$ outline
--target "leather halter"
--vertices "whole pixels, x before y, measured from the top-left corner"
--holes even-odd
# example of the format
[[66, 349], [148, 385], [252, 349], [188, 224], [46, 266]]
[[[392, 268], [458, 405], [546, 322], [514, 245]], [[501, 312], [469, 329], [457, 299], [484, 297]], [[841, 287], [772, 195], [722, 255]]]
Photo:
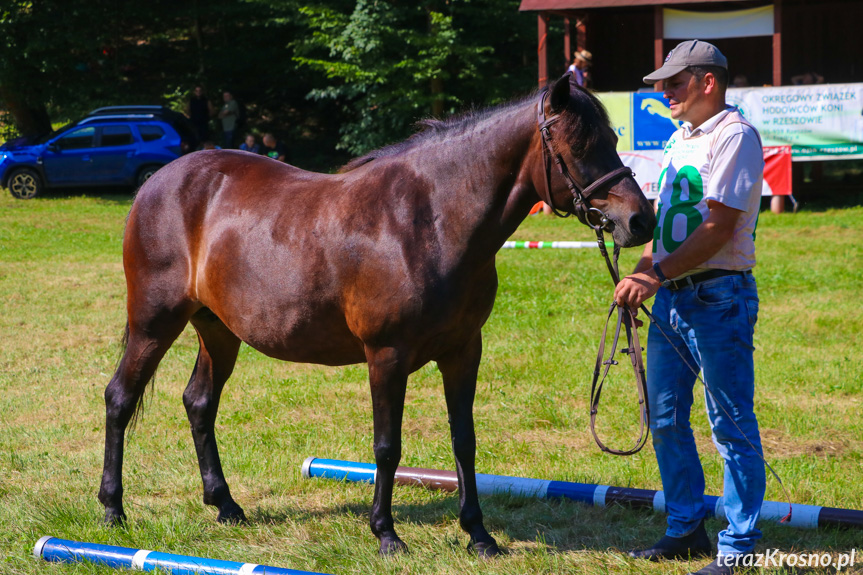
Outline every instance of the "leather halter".
[[[555, 215], [562, 218], [569, 217], [571, 213], [560, 213], [554, 205], [551, 195], [551, 159], [555, 163], [559, 172], [564, 178], [573, 197], [574, 212], [580, 221], [594, 229], [610, 229], [611, 221], [605, 213], [598, 209], [590, 206], [590, 196], [608, 184], [622, 177], [634, 177], [633, 171], [628, 167], [623, 166], [599, 178], [584, 189], [575, 180], [569, 170], [561, 154], [555, 152], [552, 143], [551, 127], [561, 118], [557, 115], [547, 118], [545, 112], [545, 102], [549, 92], [546, 88], [542, 93], [537, 105], [537, 119], [541, 140], [544, 176], [544, 190], [538, 190], [543, 201], [550, 206]], [[595, 224], [591, 222], [589, 218], [592, 213], [599, 218], [599, 223]]]

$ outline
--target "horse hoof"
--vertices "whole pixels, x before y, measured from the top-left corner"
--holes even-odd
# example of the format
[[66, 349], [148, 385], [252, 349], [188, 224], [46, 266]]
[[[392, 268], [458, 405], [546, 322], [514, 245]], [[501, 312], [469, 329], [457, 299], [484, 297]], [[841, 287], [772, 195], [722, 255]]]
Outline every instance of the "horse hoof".
[[475, 553], [479, 557], [485, 559], [495, 557], [501, 554], [501, 550], [494, 539], [489, 542], [478, 542], [472, 541], [469, 543], [467, 548], [469, 552]]
[[379, 553], [382, 556], [390, 556], [402, 553], [408, 553], [408, 547], [402, 540], [397, 537], [393, 538], [389, 538], [381, 539]]
[[112, 527], [119, 527], [125, 525], [127, 520], [126, 514], [121, 510], [118, 511], [114, 510], [106, 510], [105, 516], [103, 522], [105, 526]]
[[249, 523], [242, 508], [234, 502], [227, 503], [219, 511], [217, 519], [219, 523], [235, 525]]

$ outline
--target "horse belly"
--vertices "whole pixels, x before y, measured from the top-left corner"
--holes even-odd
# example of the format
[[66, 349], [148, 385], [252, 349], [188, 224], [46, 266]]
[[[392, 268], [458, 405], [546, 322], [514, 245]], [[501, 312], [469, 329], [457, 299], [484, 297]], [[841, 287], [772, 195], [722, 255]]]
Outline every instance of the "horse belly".
[[222, 298], [204, 297], [201, 302], [213, 311], [234, 334], [250, 346], [268, 356], [287, 361], [328, 365], [345, 365], [364, 362], [365, 358], [362, 342], [349, 331], [344, 315], [334, 304], [314, 299], [311, 293], [295, 298], [286, 293], [278, 298], [271, 299], [258, 293], [255, 300], [249, 301], [250, 292], [229, 290]]
[[228, 327], [245, 342], [262, 353], [281, 360], [302, 363], [309, 363], [333, 366], [361, 363], [366, 360], [362, 343], [348, 329], [343, 317], [334, 317], [330, 314], [322, 314], [298, 320], [281, 322], [268, 321], [269, 326], [254, 325], [238, 327], [236, 332], [230, 325]]

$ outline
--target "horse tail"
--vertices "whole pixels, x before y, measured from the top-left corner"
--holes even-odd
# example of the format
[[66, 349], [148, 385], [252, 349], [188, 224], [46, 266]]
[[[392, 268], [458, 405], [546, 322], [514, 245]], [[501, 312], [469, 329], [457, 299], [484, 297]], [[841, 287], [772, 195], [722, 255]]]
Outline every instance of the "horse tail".
[[[119, 368], [128, 346], [130, 334], [130, 327], [127, 319], [120, 343], [120, 353], [115, 366], [115, 374]], [[134, 431], [139, 418], [143, 417], [144, 407], [144, 393], [141, 393], [134, 412], [130, 420], [128, 428], [130, 432]], [[145, 390], [149, 386], [152, 394], [153, 385], [151, 385], [155, 380], [155, 371], [153, 375], [144, 385]]]
[[129, 339], [130, 333], [130, 328], [128, 320], [125, 324], [124, 331], [123, 335], [121, 339], [121, 343], [120, 356], [118, 357], [117, 364], [114, 368], [119, 367], [119, 364], [128, 346]]

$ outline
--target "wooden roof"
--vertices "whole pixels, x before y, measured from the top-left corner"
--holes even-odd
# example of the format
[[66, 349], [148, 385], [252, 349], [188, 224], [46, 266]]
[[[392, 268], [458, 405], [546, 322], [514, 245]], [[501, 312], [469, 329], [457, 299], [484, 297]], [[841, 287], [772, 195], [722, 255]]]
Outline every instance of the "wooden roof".
[[612, 8], [638, 6], [646, 6], [676, 4], [703, 4], [717, 2], [726, 2], [730, 0], [522, 0], [519, 9], [521, 11], [552, 11], [575, 10], [591, 8]]

